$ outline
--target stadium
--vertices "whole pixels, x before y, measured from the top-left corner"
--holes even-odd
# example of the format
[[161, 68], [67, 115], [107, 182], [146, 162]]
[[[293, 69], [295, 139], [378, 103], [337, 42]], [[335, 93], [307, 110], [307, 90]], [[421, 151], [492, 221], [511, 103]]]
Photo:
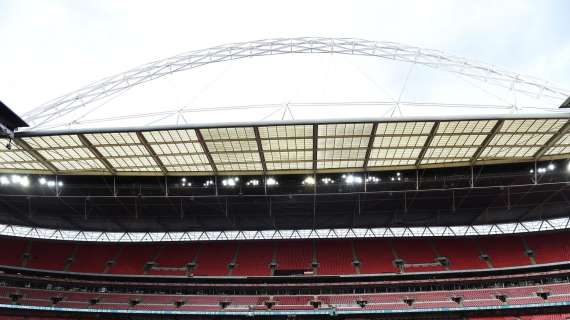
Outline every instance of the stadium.
[[[437, 51], [393, 43], [349, 38], [270, 38], [215, 46], [155, 61], [101, 80], [19, 115], [2, 103], [0, 107], [1, 148], [0, 159], [0, 319], [303, 319], [565, 319], [570, 317], [570, 234], [569, 227], [570, 135], [569, 92], [545, 81]], [[272, 64], [287, 56], [331, 56], [352, 57], [420, 67], [466, 79], [480, 87], [501, 90], [544, 103], [541, 107], [498, 106], [468, 104], [440, 105], [399, 100], [393, 103], [337, 102], [346, 112], [335, 118], [326, 118], [320, 102], [269, 106], [269, 113], [281, 115], [280, 119], [234, 120], [133, 125], [124, 114], [85, 122], [82, 112], [97, 104], [112, 101], [128, 91], [147, 86], [163, 78], [230, 63], [265, 59]], [[316, 116], [294, 117], [294, 108], [317, 109]], [[160, 118], [181, 115], [180, 110], [133, 117]], [[429, 107], [427, 114], [403, 114], [406, 107]], [[259, 106], [215, 109], [229, 115]], [[370, 107], [386, 109], [371, 116], [357, 110]]]

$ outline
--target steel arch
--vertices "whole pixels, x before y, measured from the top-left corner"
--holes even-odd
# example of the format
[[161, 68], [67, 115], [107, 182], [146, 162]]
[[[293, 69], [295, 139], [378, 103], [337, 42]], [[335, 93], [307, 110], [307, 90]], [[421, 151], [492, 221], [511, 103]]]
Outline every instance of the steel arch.
[[34, 129], [54, 119], [65, 115], [89, 104], [118, 94], [134, 86], [174, 73], [214, 63], [251, 57], [301, 53], [330, 53], [361, 56], [368, 56], [418, 64], [466, 76], [476, 80], [491, 83], [525, 95], [564, 100], [570, 95], [570, 91], [559, 88], [546, 81], [500, 69], [492, 65], [478, 62], [446, 54], [440, 51], [390, 42], [382, 42], [351, 38], [298, 37], [300, 38], [278, 38], [228, 44], [189, 52], [149, 63], [95, 82], [81, 89], [68, 93], [24, 114], [24, 118]]

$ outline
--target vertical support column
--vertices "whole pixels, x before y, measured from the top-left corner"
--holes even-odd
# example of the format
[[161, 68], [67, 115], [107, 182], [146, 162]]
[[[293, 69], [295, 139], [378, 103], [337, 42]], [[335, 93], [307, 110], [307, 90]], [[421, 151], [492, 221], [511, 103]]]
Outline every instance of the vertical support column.
[[168, 177], [166, 176], [164, 176], [165, 184], [165, 196], [167, 197], [169, 196], [168, 189]]
[[470, 187], [473, 188], [474, 186], [474, 170], [473, 166], [470, 166]]
[[535, 159], [534, 164], [534, 183], [535, 185], [538, 184], [538, 171], [537, 162]]
[[416, 190], [419, 190], [419, 171], [420, 170], [416, 169]]

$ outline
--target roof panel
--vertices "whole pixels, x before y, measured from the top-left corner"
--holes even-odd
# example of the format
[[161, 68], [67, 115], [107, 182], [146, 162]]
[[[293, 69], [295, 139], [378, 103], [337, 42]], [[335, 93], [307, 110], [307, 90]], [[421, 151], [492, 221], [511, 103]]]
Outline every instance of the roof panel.
[[341, 138], [318, 138], [318, 149], [337, 149], [358, 148], [367, 148], [369, 141], [369, 137], [345, 137]]
[[251, 139], [255, 139], [255, 135], [253, 127], [236, 127], [232, 128], [213, 128], [199, 129], [206, 141], [211, 140], [228, 140]]
[[317, 169], [332, 169], [339, 168], [337, 169], [350, 168], [359, 168], [363, 166], [365, 161], [361, 160], [342, 160], [338, 161], [334, 160], [336, 161], [318, 161], [317, 164]]
[[372, 148], [370, 155], [370, 159], [378, 160], [391, 159], [416, 159], [419, 155], [421, 151], [421, 148], [399, 148], [387, 149], [381, 148], [383, 149]]
[[313, 137], [313, 125], [280, 125], [278, 126], [264, 126], [258, 128], [260, 137], [262, 139], [275, 139], [292, 138]]
[[376, 136], [374, 140], [373, 147], [376, 148], [380, 147], [385, 148], [391, 148], [414, 147], [422, 147], [425, 143], [428, 137], [427, 135], [419, 135], [417, 136]]
[[416, 160], [415, 159], [409, 160], [405, 159], [401, 159], [381, 160], [372, 159], [370, 160], [369, 161], [369, 167], [383, 167], [404, 166], [411, 166], [415, 165]]
[[26, 151], [21, 148], [16, 144], [12, 144], [11, 150], [6, 149], [5, 147], [8, 142], [8, 139], [0, 138], [0, 168], [5, 169], [15, 169], [38, 170], [48, 170], [45, 166], [32, 156]]
[[260, 162], [249, 162], [247, 163], [231, 163], [217, 164], [217, 169], [220, 171], [260, 171], [262, 170], [262, 166]]
[[66, 171], [66, 170], [75, 171], [106, 171], [105, 167], [89, 149], [85, 147], [77, 135], [63, 135], [59, 136], [51, 136], [29, 137], [22, 138], [27, 144], [35, 150], [43, 157], [59, 170]]
[[319, 161], [324, 160], [352, 159], [363, 160], [366, 153], [366, 149], [356, 149], [352, 150], [340, 149], [335, 149], [333, 150], [317, 151], [317, 158]]
[[267, 162], [266, 165], [268, 170], [308, 170], [312, 169], [313, 164], [311, 160], [307, 162]]
[[545, 155], [562, 155], [569, 154], [570, 152], [570, 133], [565, 133], [567, 134], [562, 135], [560, 139], [550, 148], [546, 151]]
[[518, 147], [489, 147], [484, 150], [479, 158], [484, 160], [493, 159], [506, 159], [510, 158], [514, 159], [521, 158], [531, 158], [539, 149], [539, 147], [527, 147], [529, 146]]
[[312, 161], [313, 154], [311, 150], [306, 151], [281, 151], [277, 152], [271, 151], [273, 152], [264, 152], [266, 162], [275, 161]]
[[507, 133], [503, 134], [499, 134], [495, 135], [489, 144], [489, 146], [536, 146], [545, 144], [552, 136], [553, 134], [549, 133], [541, 134], [516, 134]]
[[490, 133], [498, 121], [496, 120], [473, 120], [469, 121], [441, 121], [436, 132], [436, 135], [453, 134], [471, 134]]
[[564, 146], [555, 146], [549, 149], [546, 153], [546, 155], [565, 155], [570, 154], [570, 146], [566, 145]]
[[105, 133], [85, 134], [86, 138], [95, 146], [121, 145], [135, 144], [139, 144], [140, 142], [135, 132], [118, 132], [114, 133]]
[[202, 146], [199, 141], [195, 130], [191, 129], [185, 130], [168, 130], [143, 132], [143, 135], [149, 145], [165, 167], [167, 171], [180, 172], [180, 171], [199, 172], [208, 172], [212, 171], [211, 166]]
[[151, 144], [169, 143], [176, 142], [185, 142], [192, 141], [197, 142], [198, 140], [195, 130], [191, 129], [185, 130], [174, 130], [152, 131], [144, 132], [142, 133], [146, 140]]
[[166, 155], [197, 154], [201, 154], [205, 156], [205, 154], [200, 143], [196, 142], [177, 142], [179, 143], [161, 144], [150, 144], [154, 152], [158, 155]]
[[366, 136], [370, 135], [373, 127], [373, 123], [341, 123], [337, 124], [323, 124], [318, 126], [318, 137], [344, 136]]
[[160, 168], [156, 166], [154, 160], [149, 156], [140, 156], [136, 157], [128, 157], [106, 158], [117, 171], [122, 171], [126, 172], [131, 171], [149, 171], [153, 172], [160, 171]]
[[206, 156], [202, 154], [194, 154], [192, 155], [166, 155], [160, 156], [161, 162], [166, 166], [194, 165], [201, 164], [210, 166], [208, 160]]
[[258, 153], [243, 153], [220, 153], [212, 154], [212, 157], [216, 165], [227, 163], [238, 163], [257, 162], [261, 162], [260, 157]]
[[152, 157], [146, 148], [142, 143], [135, 132], [121, 132], [117, 133], [108, 133], [86, 134], [85, 137], [93, 146], [111, 165], [114, 169], [120, 172], [136, 172], [143, 171], [156, 172], [161, 170]]
[[566, 119], [519, 119], [515, 120], [506, 120], [501, 128], [500, 132], [520, 133], [533, 132], [549, 132], [554, 133], [561, 129], [562, 127], [567, 121]]
[[472, 134], [468, 135], [464, 134], [458, 135], [435, 135], [430, 144], [429, 148], [437, 147], [450, 146], [477, 146], [481, 145], [487, 136], [488, 135], [478, 135]]
[[194, 173], [192, 172], [199, 173], [211, 173], [212, 169], [210, 165], [208, 164], [206, 165], [179, 165], [165, 166], [168, 171], [174, 173], [182, 173], [180, 174], [189, 173]]
[[447, 159], [451, 161], [462, 161], [469, 160], [473, 156], [477, 149], [477, 147], [456, 147], [452, 148], [428, 148], [421, 163], [425, 163], [442, 162]]
[[228, 140], [226, 141], [206, 141], [206, 145], [210, 153], [219, 152], [247, 151], [258, 151], [257, 142], [254, 140]]
[[376, 131], [375, 135], [379, 136], [380, 135], [428, 135], [430, 132], [435, 122], [430, 121], [426, 122], [397, 122], [379, 123]]
[[265, 140], [261, 140], [262, 147], [265, 153], [269, 151], [273, 151], [296, 150], [309, 150], [313, 148], [313, 139], [301, 138], [303, 139], [285, 139]]

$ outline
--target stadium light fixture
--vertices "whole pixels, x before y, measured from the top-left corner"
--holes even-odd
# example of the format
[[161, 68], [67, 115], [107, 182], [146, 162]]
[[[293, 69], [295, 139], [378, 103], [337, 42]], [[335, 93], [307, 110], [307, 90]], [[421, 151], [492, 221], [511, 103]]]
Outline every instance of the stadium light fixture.
[[553, 171], [556, 167], [553, 163], [549, 163], [551, 164], [548, 164], [547, 168], [549, 171]]
[[274, 178], [270, 177], [266, 179], [266, 185], [269, 186], [274, 186], [278, 185], [278, 181]]
[[310, 176], [309, 176], [305, 178], [302, 183], [304, 185], [314, 185], [316, 181], [315, 181], [314, 177]]
[[322, 178], [321, 181], [323, 184], [333, 184], [335, 181], [333, 179], [326, 177], [327, 178]]
[[38, 181], [40, 185], [45, 185], [47, 182], [46, 178], [42, 177], [38, 179]]
[[209, 187], [213, 185], [214, 185], [214, 181], [210, 179], [211, 180], [208, 180], [205, 182], [203, 184], [204, 187]]
[[228, 187], [235, 187], [237, 184], [239, 180], [239, 178], [238, 177], [235, 177], [231, 178], [227, 178], [222, 180], [222, 185]]
[[258, 179], [254, 179], [250, 180], [246, 182], [246, 186], [258, 186], [260, 182], [259, 181]]
[[30, 184], [29, 178], [26, 176], [25, 176], [21, 178], [20, 183], [22, 187], [28, 187]]
[[342, 177], [344, 180], [346, 184], [361, 184], [363, 181], [362, 177], [350, 174], [346, 175], [342, 175]]
[[184, 187], [191, 187], [192, 185], [192, 183], [191, 182], [187, 180], [188, 179], [184, 177], [180, 179], [181, 183], [181, 186]]
[[12, 176], [1, 176], [0, 179], [0, 185], [18, 185], [22, 187], [28, 187], [30, 184], [30, 180], [28, 176], [14, 175], [10, 175]]
[[567, 164], [566, 170], [569, 172], [570, 172], [570, 160]]
[[1, 176], [0, 179], [0, 185], [8, 185], [10, 184], [10, 180], [9, 178], [5, 176]]
[[366, 183], [378, 183], [382, 180], [381, 179], [375, 176], [368, 176], [366, 179]]

